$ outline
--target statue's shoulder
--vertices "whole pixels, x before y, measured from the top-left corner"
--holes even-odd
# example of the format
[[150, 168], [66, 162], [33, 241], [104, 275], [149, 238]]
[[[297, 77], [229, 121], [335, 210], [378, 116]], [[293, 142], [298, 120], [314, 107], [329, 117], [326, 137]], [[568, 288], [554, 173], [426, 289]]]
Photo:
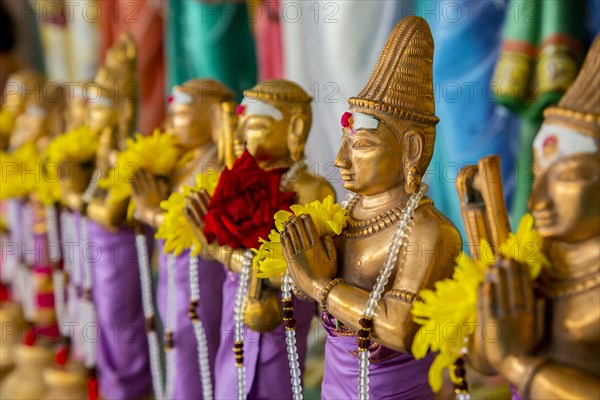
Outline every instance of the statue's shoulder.
[[293, 185], [293, 189], [297, 194], [300, 203], [304, 204], [316, 200], [322, 200], [330, 194], [335, 199], [335, 192], [332, 186], [325, 178], [314, 172], [304, 168], [298, 173], [297, 177], [292, 179]]
[[424, 198], [415, 212], [413, 219], [413, 234], [417, 236], [422, 240], [434, 244], [455, 247], [457, 252], [462, 248], [462, 240], [459, 231], [452, 221], [445, 216], [440, 210], [436, 208], [433, 202], [429, 198]]

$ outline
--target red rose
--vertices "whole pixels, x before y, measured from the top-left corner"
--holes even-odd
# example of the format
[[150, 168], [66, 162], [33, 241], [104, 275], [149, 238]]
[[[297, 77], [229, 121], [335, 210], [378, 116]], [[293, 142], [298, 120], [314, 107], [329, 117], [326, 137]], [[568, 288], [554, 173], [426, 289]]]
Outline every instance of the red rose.
[[231, 170], [225, 168], [221, 175], [214, 194], [208, 207], [208, 211], [204, 219], [205, 226], [203, 231], [209, 243], [217, 241], [220, 246], [228, 245], [234, 248], [259, 248], [259, 237], [266, 238], [274, 224], [273, 215], [280, 210], [289, 210], [295, 196], [293, 192], [281, 192], [279, 188], [284, 169], [278, 169], [267, 171], [261, 169], [256, 161], [246, 150], [241, 157], [234, 163]]

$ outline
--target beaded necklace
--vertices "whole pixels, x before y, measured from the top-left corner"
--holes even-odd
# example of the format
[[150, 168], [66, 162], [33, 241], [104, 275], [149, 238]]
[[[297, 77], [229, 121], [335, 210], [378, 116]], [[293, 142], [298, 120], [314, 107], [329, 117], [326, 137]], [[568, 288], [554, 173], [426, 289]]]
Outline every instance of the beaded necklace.
[[165, 399], [160, 362], [159, 339], [155, 327], [155, 313], [152, 295], [152, 281], [146, 237], [138, 226], [136, 234], [136, 247], [138, 258], [138, 265], [140, 273], [142, 300], [143, 310], [146, 323], [146, 332], [148, 341], [150, 360], [150, 365], [154, 392], [157, 399]]
[[[428, 188], [427, 184], [422, 184], [420, 190], [411, 196], [406, 205], [406, 208], [399, 220], [400, 222], [389, 250], [388, 255], [372, 290], [359, 322], [360, 326], [358, 333], [359, 367], [358, 386], [359, 400], [369, 400], [369, 381], [368, 377], [369, 373], [371, 335], [373, 323], [373, 316], [377, 305], [382, 296], [390, 276], [397, 263], [400, 251], [406, 239], [411, 228], [412, 219], [415, 211], [418, 205]], [[401, 275], [403, 269], [399, 269], [398, 275]]]
[[200, 376], [202, 384], [203, 398], [209, 400], [213, 398], [213, 391], [209, 361], [208, 346], [206, 335], [202, 322], [198, 316], [196, 309], [199, 303], [200, 297], [198, 263], [198, 256], [192, 256], [194, 251], [194, 247], [190, 251], [189, 270], [190, 303], [188, 313], [192, 323], [197, 343], [198, 360], [199, 366]]
[[[255, 254], [249, 249], [244, 252], [244, 257], [240, 273], [240, 277], [238, 286], [236, 290], [234, 314], [234, 345], [233, 349], [235, 354], [238, 392], [238, 400], [242, 400], [246, 398], [245, 390], [246, 382], [243, 352], [243, 313], [247, 300], [247, 293], [251, 266]], [[292, 388], [294, 392], [294, 400], [302, 399], [302, 391], [299, 365], [296, 346], [295, 331], [293, 328], [293, 312], [291, 298], [291, 281], [288, 276], [288, 282], [286, 286], [284, 277], [284, 285], [282, 285], [282, 299], [284, 315], [284, 321], [286, 325], [286, 342], [290, 367]], [[298, 161], [291, 165], [281, 179], [279, 189], [284, 191], [292, 180], [297, 177], [300, 171], [306, 167], [305, 161]], [[286, 310], [290, 313], [286, 320]], [[291, 324], [291, 328], [287, 327]]]

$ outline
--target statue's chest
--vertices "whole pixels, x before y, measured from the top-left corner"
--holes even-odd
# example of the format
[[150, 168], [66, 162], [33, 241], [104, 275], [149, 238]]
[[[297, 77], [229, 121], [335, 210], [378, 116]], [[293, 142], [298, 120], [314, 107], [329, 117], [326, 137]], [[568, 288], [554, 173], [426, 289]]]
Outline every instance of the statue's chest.
[[600, 372], [600, 287], [570, 296], [556, 298], [551, 300], [550, 307], [551, 316], [549, 321], [550, 335], [548, 346], [548, 352], [552, 359], [589, 371], [597, 376]]
[[[388, 228], [373, 235], [355, 238], [349, 238], [342, 235], [337, 238], [336, 245], [338, 252], [338, 259], [340, 275], [344, 281], [350, 284], [358, 286], [370, 291], [372, 288], [388, 256], [389, 250], [394, 237], [395, 229]], [[387, 289], [392, 286], [395, 278], [396, 271], [394, 270], [389, 280]]]

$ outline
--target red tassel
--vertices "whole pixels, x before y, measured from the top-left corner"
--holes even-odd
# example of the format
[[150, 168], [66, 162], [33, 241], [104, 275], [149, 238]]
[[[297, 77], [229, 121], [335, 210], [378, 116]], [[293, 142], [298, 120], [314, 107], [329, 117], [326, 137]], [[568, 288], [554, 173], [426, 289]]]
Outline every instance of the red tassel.
[[68, 346], [61, 346], [58, 350], [55, 355], [55, 363], [58, 365], [63, 366], [68, 362], [69, 354], [69, 350]]
[[99, 396], [98, 385], [97, 379], [95, 377], [91, 377], [87, 379], [88, 396], [88, 400], [98, 400]]
[[236, 114], [239, 116], [243, 115], [244, 112], [246, 107], [244, 106], [246, 105], [238, 105], [236, 109]]

